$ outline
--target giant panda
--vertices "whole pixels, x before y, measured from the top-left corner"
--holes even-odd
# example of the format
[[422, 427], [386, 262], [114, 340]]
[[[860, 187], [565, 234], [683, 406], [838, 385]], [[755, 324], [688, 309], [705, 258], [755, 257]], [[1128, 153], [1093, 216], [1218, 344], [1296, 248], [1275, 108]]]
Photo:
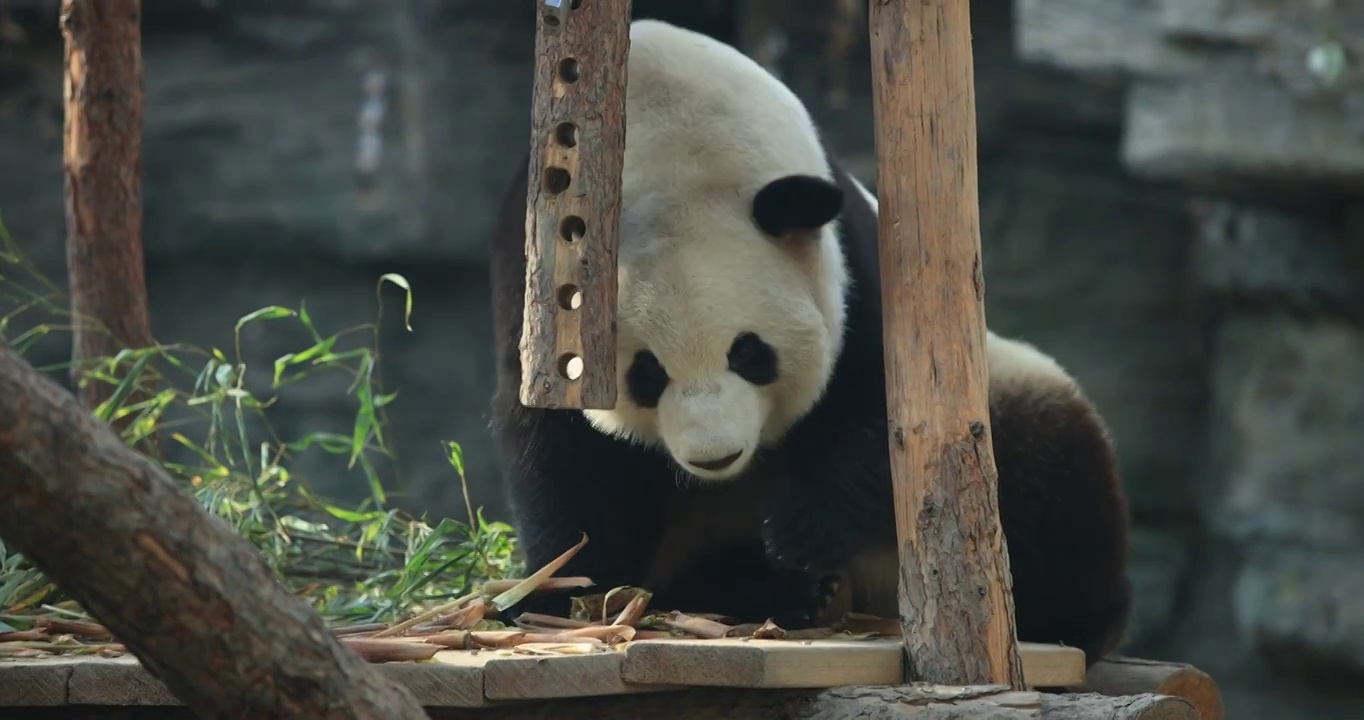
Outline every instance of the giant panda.
[[[491, 242], [490, 269], [497, 378], [490, 423], [515, 527], [530, 570], [544, 565], [588, 534], [589, 542], [559, 573], [589, 576], [600, 589], [632, 584], [654, 591], [653, 607], [725, 614], [748, 623], [771, 618], [786, 627], [805, 627], [846, 609], [897, 618], [894, 516], [889, 466], [875, 198], [836, 161], [804, 105], [783, 83], [736, 49], [704, 35], [647, 18], [631, 23], [618, 275], [618, 347], [586, 349], [617, 352], [619, 399], [611, 410], [537, 409], [519, 405], [519, 349], [525, 282], [526, 156], [505, 197]], [[1019, 639], [1081, 647], [1091, 662], [1114, 649], [1124, 630], [1131, 597], [1126, 571], [1127, 508], [1106, 426], [1067, 371], [1031, 345], [987, 332], [990, 430], [999, 478], [999, 507], [1010, 556]], [[563, 613], [568, 597], [535, 594], [513, 609]]]

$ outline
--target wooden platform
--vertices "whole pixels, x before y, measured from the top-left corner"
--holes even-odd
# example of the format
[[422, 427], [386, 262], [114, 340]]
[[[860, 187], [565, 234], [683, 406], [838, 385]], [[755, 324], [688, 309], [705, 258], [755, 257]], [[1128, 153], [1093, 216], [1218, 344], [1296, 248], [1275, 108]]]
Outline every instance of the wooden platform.
[[[409, 689], [426, 707], [477, 708], [502, 702], [676, 691], [697, 687], [814, 689], [853, 685], [886, 685], [902, 681], [902, 641], [898, 639], [852, 640], [659, 640], [632, 641], [625, 650], [581, 655], [526, 655], [503, 651], [442, 650], [431, 662], [396, 662], [377, 665], [381, 671]], [[0, 707], [48, 707], [64, 705], [137, 706], [177, 706], [182, 704], [131, 655], [114, 658], [80, 656], [0, 661]], [[1020, 642], [1025, 680], [1032, 687], [1076, 686], [1086, 682], [1083, 653], [1077, 649]]]

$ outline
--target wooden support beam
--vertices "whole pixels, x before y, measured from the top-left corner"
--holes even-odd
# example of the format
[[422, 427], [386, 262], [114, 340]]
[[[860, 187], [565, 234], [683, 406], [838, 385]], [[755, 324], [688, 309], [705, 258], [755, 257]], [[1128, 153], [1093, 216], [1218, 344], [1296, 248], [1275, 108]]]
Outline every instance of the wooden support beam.
[[1016, 644], [1011, 580], [996, 493], [996, 475], [990, 435], [976, 163], [975, 112], [969, 0], [875, 0], [869, 14], [875, 116], [881, 274], [890, 447], [901, 570], [899, 604], [912, 679], [948, 684], [1001, 684], [1021, 690], [1024, 678]]
[[616, 270], [625, 133], [625, 103], [631, 0], [536, 0], [542, 5], [537, 23], [531, 147], [526, 220], [527, 280], [521, 346], [522, 383], [519, 400], [527, 407], [610, 409], [616, 402]]

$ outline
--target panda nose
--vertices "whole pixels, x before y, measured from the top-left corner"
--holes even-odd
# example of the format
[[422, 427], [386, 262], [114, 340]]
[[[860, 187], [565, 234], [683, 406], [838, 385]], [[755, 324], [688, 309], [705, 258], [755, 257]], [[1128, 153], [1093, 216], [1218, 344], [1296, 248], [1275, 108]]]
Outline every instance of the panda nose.
[[710, 471], [716, 471], [721, 470], [730, 466], [742, 456], [742, 450], [720, 458], [708, 460], [695, 460], [689, 461], [693, 466]]

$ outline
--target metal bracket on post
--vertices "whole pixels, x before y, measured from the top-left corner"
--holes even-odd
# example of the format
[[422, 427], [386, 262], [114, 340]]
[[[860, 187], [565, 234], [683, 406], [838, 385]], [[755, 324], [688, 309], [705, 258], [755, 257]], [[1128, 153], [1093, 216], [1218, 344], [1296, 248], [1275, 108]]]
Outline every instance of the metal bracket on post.
[[549, 35], [559, 35], [567, 24], [571, 0], [544, 0], [542, 7], [542, 14], [545, 33]]

